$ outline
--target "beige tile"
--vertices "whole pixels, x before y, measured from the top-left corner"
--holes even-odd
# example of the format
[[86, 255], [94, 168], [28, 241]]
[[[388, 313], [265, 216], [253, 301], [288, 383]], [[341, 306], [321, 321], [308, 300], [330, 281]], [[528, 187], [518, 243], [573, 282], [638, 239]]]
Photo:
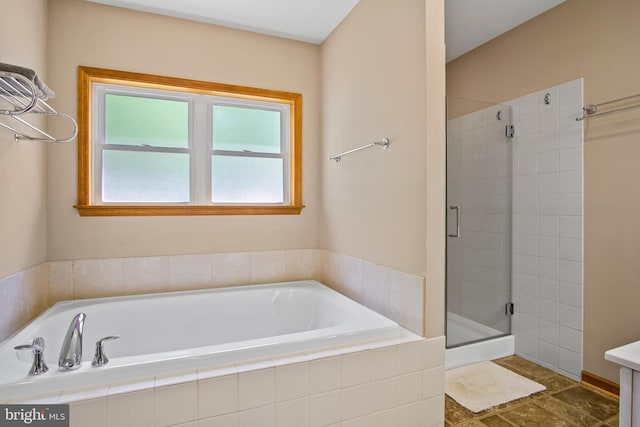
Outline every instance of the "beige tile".
[[115, 296], [119, 296], [123, 295], [123, 280], [122, 259], [99, 259], [97, 260], [83, 260], [73, 261], [73, 294], [75, 299]]
[[299, 352], [297, 353], [288, 353], [274, 356], [269, 359], [273, 362], [273, 364], [276, 368], [281, 366], [293, 364], [308, 363], [310, 359], [305, 353]]
[[239, 407], [238, 400], [238, 375], [230, 375], [221, 377], [198, 381], [198, 402], [199, 418], [208, 418], [237, 411]]
[[309, 427], [309, 402], [308, 398], [302, 398], [304, 399], [293, 400], [276, 404], [276, 425], [279, 427]]
[[422, 400], [423, 376], [421, 370], [413, 373], [404, 375], [397, 377], [398, 383], [398, 389], [397, 400], [398, 406], [408, 405]]
[[111, 396], [120, 394], [152, 389], [155, 387], [155, 377], [151, 376], [147, 377], [144, 377], [123, 381], [112, 383], [109, 386], [108, 392], [108, 396]]
[[48, 265], [48, 274], [49, 296], [48, 301], [50, 305], [52, 305], [60, 301], [70, 300], [73, 299], [73, 284], [72, 261], [56, 261], [47, 263]]
[[363, 271], [363, 261], [357, 258], [344, 255], [340, 255], [339, 273], [341, 282], [344, 283], [345, 289], [345, 295], [359, 302], [363, 301], [364, 294]]
[[308, 397], [309, 392], [309, 362], [286, 365], [276, 367], [276, 402], [280, 402]]
[[71, 403], [75, 401], [90, 400], [101, 398], [106, 398], [108, 393], [109, 385], [105, 384], [106, 385], [98, 385], [72, 389], [61, 392], [56, 403], [63, 404]]
[[341, 415], [341, 393], [339, 390], [332, 392], [310, 396], [309, 401], [309, 421], [310, 427], [322, 427], [334, 423], [339, 423]]
[[250, 253], [221, 253], [212, 255], [212, 287], [219, 287], [245, 285], [249, 284], [251, 279], [251, 257]]
[[251, 274], [250, 283], [255, 284], [270, 283], [282, 281], [286, 280], [286, 251], [266, 251], [264, 252], [251, 252]]
[[169, 286], [171, 290], [179, 290], [202, 289], [211, 287], [212, 279], [212, 257], [208, 254], [201, 254], [197, 255], [169, 256]]
[[239, 412], [238, 416], [239, 422], [239, 427], [276, 427], [275, 412], [275, 405], [269, 405]]
[[424, 424], [422, 421], [422, 417], [423, 405], [422, 401], [418, 401], [408, 405], [403, 406], [399, 406], [396, 411], [397, 417], [397, 427], [422, 427], [430, 424]]
[[57, 391], [49, 392], [40, 394], [32, 395], [24, 397], [20, 397], [9, 399], [2, 403], [19, 404], [54, 404], [58, 403], [58, 399], [62, 391]]
[[199, 427], [199, 422], [197, 421], [192, 421], [192, 422], [177, 424], [172, 425], [171, 427]]
[[373, 381], [393, 377], [397, 375], [398, 368], [397, 363], [397, 346], [390, 346], [386, 347], [383, 347], [371, 350], [371, 380]]
[[370, 383], [371, 397], [371, 412], [379, 412], [391, 409], [397, 406], [398, 382], [397, 377], [390, 378]]
[[179, 384], [182, 384], [191, 382], [195, 384], [197, 380], [197, 372], [194, 370], [187, 370], [183, 371], [173, 372], [167, 374], [157, 375], [155, 378], [155, 388]]
[[341, 379], [341, 361], [340, 357], [329, 357], [310, 361], [310, 377], [309, 394], [316, 394], [340, 389]]
[[26, 305], [25, 297], [22, 291], [22, 274], [16, 274], [0, 280], [0, 299], [3, 303], [3, 308], [0, 312], [0, 339], [4, 339], [16, 331], [21, 327], [30, 319], [28, 316], [28, 308]]
[[259, 407], [275, 403], [275, 368], [271, 368], [254, 371], [239, 373], [239, 409], [242, 410]]
[[129, 258], [123, 259], [123, 287], [124, 294], [128, 295], [161, 292], [170, 290], [169, 279], [169, 257], [142, 257], [138, 258]]
[[423, 371], [423, 399], [427, 399], [433, 397], [441, 395], [444, 393], [445, 381], [445, 371], [444, 367], [437, 367], [439, 368], [434, 368]]
[[371, 388], [369, 383], [341, 389], [341, 420], [344, 421], [368, 415], [371, 413]]
[[386, 316], [390, 316], [389, 293], [389, 285], [388, 281], [389, 269], [385, 267], [369, 262], [363, 262], [363, 304], [377, 312]]
[[238, 413], [233, 413], [229, 414], [211, 418], [203, 419], [199, 420], [199, 427], [238, 427]]
[[142, 391], [115, 395], [107, 397], [107, 405], [108, 427], [153, 427], [155, 424], [155, 404], [154, 389]]
[[309, 279], [321, 281], [323, 274], [323, 251], [316, 249], [299, 249], [295, 250], [290, 250], [286, 251], [286, 280], [302, 280]]
[[94, 427], [107, 427], [107, 398], [101, 398], [99, 399], [88, 400], [71, 403], [69, 409], [70, 427], [85, 427], [89, 426]]
[[197, 376], [198, 380], [203, 380], [225, 376], [238, 374], [238, 370], [234, 362], [229, 364], [212, 366], [211, 367], [197, 368]]
[[355, 419], [343, 422], [341, 427], [396, 427], [396, 413], [395, 409], [376, 413]]
[[444, 415], [444, 394], [430, 398], [423, 401], [423, 425], [433, 426], [439, 423], [444, 423], [445, 420]]
[[371, 352], [368, 350], [341, 355], [341, 387], [348, 387], [365, 383], [371, 381]]
[[192, 421], [197, 419], [198, 413], [198, 400], [197, 395], [198, 391], [196, 382], [180, 384], [155, 388], [156, 425], [166, 425], [183, 423]]
[[446, 340], [444, 336], [435, 338], [427, 339], [423, 340], [423, 369], [428, 369], [445, 365], [445, 354]]
[[389, 281], [390, 297], [389, 301], [390, 305], [390, 317], [404, 327], [419, 335], [423, 334], [424, 300], [424, 279], [420, 277], [400, 272], [396, 270], [390, 270], [388, 279]]
[[422, 342], [419, 341], [398, 345], [397, 349], [398, 367], [398, 374], [405, 374], [421, 370], [422, 368]]

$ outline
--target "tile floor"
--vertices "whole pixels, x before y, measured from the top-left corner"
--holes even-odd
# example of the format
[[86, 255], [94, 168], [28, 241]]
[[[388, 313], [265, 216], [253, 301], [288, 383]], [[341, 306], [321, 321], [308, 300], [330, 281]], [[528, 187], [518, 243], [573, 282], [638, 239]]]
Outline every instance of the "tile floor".
[[505, 358], [494, 360], [494, 362], [519, 374], [545, 385], [547, 390], [532, 396], [475, 414], [469, 411], [447, 396], [445, 396], [445, 427], [512, 427], [516, 426], [539, 427], [562, 427], [566, 426], [603, 427], [618, 427], [618, 401], [581, 385], [572, 380], [517, 356], [510, 356]]

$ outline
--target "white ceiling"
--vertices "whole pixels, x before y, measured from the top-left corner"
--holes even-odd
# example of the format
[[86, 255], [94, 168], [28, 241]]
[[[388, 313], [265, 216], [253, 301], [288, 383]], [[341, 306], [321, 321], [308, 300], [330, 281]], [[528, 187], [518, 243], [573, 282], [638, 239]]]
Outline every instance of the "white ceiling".
[[[308, 42], [318, 44], [322, 43], [335, 28], [350, 12], [360, 0], [87, 0], [93, 2], [183, 18]], [[558, 0], [446, 0], [446, 28], [447, 62], [471, 50], [564, 1]]]
[[445, 32], [446, 48], [446, 62], [452, 60], [544, 12], [560, 4], [566, 0], [445, 0], [446, 28]]
[[318, 44], [322, 43], [335, 28], [349, 13], [359, 0], [88, 0], [88, 1], [166, 15], [282, 37]]

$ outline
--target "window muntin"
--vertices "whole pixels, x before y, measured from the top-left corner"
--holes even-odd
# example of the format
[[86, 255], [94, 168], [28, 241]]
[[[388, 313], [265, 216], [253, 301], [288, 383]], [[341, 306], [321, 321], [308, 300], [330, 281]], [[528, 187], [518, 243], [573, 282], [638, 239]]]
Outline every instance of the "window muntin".
[[[300, 95], [289, 93], [154, 76], [79, 67], [80, 104], [91, 98], [90, 107], [78, 116], [91, 132], [81, 129], [79, 141], [79, 202], [77, 207], [82, 215], [273, 214], [297, 214], [301, 211]], [[167, 86], [167, 80], [177, 80], [180, 85]], [[113, 74], [127, 76], [124, 80], [113, 79]], [[97, 78], [95, 74], [109, 74], [108, 78]]]

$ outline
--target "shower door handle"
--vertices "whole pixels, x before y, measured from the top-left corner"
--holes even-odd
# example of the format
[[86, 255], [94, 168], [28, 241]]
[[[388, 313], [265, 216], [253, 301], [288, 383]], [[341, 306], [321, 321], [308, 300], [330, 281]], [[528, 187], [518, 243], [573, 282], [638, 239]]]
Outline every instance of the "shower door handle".
[[459, 206], [455, 206], [453, 205], [448, 207], [451, 210], [455, 210], [456, 212], [456, 232], [454, 233], [450, 233], [449, 232], [448, 237], [455, 238], [459, 238], [460, 236], [460, 210]]

